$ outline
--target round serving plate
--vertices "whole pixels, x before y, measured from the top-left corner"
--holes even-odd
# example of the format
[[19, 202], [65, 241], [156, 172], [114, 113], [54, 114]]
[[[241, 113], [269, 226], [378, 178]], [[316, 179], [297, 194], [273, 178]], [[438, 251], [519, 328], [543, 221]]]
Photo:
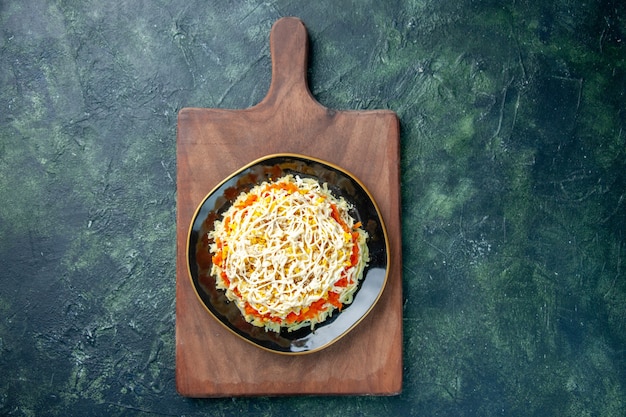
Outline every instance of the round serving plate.
[[[276, 154], [261, 158], [241, 168], [225, 179], [205, 197], [194, 214], [189, 233], [187, 250], [189, 273], [192, 285], [200, 301], [214, 318], [232, 332], [246, 341], [266, 350], [283, 354], [303, 354], [315, 352], [329, 346], [344, 336], [359, 323], [373, 308], [383, 291], [387, 281], [389, 261], [389, 244], [383, 219], [372, 196], [361, 182], [347, 171], [335, 165], [318, 159], [295, 154]], [[369, 236], [367, 242], [370, 258], [352, 303], [343, 307], [341, 311], [334, 310], [332, 317], [312, 328], [306, 327], [290, 332], [283, 328], [279, 333], [254, 326], [246, 321], [235, 304], [226, 298], [225, 292], [216, 288], [215, 278], [210, 273], [212, 265], [208, 235], [214, 224], [231, 205], [238, 195], [265, 181], [274, 181], [288, 174], [315, 179], [322, 184], [327, 182], [330, 192], [337, 197], [343, 197], [351, 206], [350, 214], [363, 225]]]

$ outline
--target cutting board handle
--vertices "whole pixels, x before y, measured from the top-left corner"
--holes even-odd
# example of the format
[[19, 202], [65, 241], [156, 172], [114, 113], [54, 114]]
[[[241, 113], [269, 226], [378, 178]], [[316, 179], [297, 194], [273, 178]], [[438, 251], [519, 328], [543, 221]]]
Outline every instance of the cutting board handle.
[[299, 106], [307, 106], [312, 105], [318, 108], [322, 106], [315, 100], [310, 91], [307, 84], [308, 46], [308, 36], [306, 27], [300, 19], [295, 17], [284, 17], [275, 22], [270, 33], [270, 49], [272, 64], [272, 78], [269, 90], [262, 102], [272, 106], [288, 108], [297, 102]]

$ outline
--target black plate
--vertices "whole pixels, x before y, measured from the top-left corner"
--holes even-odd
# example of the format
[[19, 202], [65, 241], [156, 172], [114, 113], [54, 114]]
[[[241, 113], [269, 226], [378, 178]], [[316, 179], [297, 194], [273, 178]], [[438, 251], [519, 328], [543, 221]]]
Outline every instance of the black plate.
[[[191, 226], [188, 241], [188, 264], [191, 281], [200, 301], [211, 315], [232, 332], [258, 347], [274, 352], [288, 354], [300, 354], [314, 352], [330, 345], [349, 332], [368, 314], [378, 300], [385, 286], [388, 274], [389, 256], [388, 241], [384, 224], [378, 208], [371, 195], [360, 181], [343, 169], [321, 160], [293, 154], [280, 154], [265, 157], [251, 163], [229, 176], [207, 195], [196, 211]], [[213, 227], [213, 223], [227, 210], [238, 195], [265, 181], [272, 181], [288, 174], [314, 178], [321, 183], [327, 183], [331, 192], [337, 197], [342, 197], [353, 206], [350, 214], [363, 224], [369, 235], [367, 242], [370, 259], [352, 303], [344, 307], [341, 312], [336, 311], [324, 322], [316, 325], [314, 331], [307, 327], [291, 332], [284, 330], [278, 333], [248, 324], [234, 303], [228, 301], [223, 291], [216, 289], [215, 280], [211, 275], [211, 257], [208, 250], [209, 245], [207, 234]]]

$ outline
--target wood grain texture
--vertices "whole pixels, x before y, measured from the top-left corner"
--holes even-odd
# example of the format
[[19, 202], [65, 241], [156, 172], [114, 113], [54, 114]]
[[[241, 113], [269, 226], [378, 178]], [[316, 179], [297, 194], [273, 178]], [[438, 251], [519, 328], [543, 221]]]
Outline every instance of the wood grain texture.
[[[242, 110], [186, 108], [179, 112], [177, 139], [177, 268], [176, 291], [176, 383], [180, 395], [195, 397], [315, 394], [344, 394], [397, 395], [402, 388], [402, 293], [399, 172], [399, 125], [395, 113], [388, 111], [335, 111], [322, 106], [312, 96], [307, 86], [307, 32], [302, 22], [295, 18], [283, 18], [276, 22], [271, 32], [272, 80], [267, 96], [256, 106]], [[347, 335], [330, 347], [308, 355], [288, 356], [266, 351], [249, 344], [227, 330], [208, 314], [197, 298], [188, 276], [186, 242], [193, 214], [206, 195], [223, 179], [242, 166], [265, 155], [286, 152], [315, 157], [339, 165], [359, 178], [374, 196], [386, 224], [390, 240], [390, 273], [384, 293], [368, 317]]]

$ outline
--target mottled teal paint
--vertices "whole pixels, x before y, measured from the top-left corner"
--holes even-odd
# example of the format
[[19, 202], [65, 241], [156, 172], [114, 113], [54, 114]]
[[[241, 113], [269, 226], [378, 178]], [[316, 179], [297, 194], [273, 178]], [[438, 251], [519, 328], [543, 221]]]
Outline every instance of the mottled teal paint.
[[[590, 4], [474, 1], [318, 2], [93, 2], [31, 0], [0, 5], [0, 261], [2, 265], [0, 303], [0, 415], [219, 415], [455, 415], [623, 415], [626, 411], [626, 282], [624, 278], [626, 186], [624, 4], [612, 1]], [[242, 108], [261, 102], [271, 82], [268, 34], [274, 20], [284, 15], [299, 15], [308, 27], [310, 38], [309, 82], [312, 92], [322, 104], [335, 109], [393, 109], [401, 122], [404, 304], [404, 391], [397, 397], [307, 397], [194, 400], [178, 397], [174, 388], [175, 320], [175, 135], [177, 111], [184, 106]]]

